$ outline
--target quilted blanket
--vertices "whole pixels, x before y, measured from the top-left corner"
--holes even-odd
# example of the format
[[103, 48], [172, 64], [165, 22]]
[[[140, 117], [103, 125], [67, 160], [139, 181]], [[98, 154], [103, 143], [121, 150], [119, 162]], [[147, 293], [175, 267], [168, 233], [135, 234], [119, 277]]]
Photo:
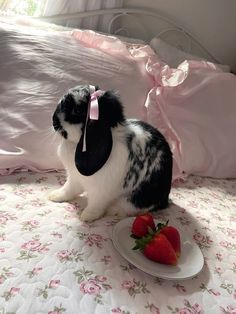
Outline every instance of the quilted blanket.
[[158, 212], [156, 218], [164, 221], [168, 219], [183, 232], [189, 235], [199, 246], [204, 256], [205, 262], [202, 272], [195, 277], [185, 281], [167, 281], [144, 273], [123, 259], [115, 249], [111, 240], [112, 230], [118, 219], [113, 217], [107, 217], [88, 224], [79, 221], [78, 214], [81, 210], [77, 202], [56, 204], [47, 200], [47, 193], [56, 186], [63, 184], [65, 178], [62, 173], [41, 174], [20, 173], [0, 178], [0, 313], [13, 314], [106, 314], [110, 313], [133, 314], [175, 314], [236, 313], [236, 201], [236, 180], [217, 180], [195, 177], [189, 177], [187, 181], [174, 186], [171, 195], [173, 204], [169, 209]]

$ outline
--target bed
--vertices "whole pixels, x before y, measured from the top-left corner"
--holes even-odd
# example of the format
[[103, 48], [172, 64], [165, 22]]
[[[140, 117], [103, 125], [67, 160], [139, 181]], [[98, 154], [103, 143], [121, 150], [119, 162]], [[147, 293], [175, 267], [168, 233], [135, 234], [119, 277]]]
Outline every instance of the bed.
[[[2, 74], [0, 80], [1, 103], [0, 182], [0, 313], [24, 314], [45, 313], [51, 314], [76, 313], [92, 314], [103, 313], [141, 314], [148, 313], [188, 313], [192, 314], [215, 313], [236, 313], [236, 307], [236, 217], [235, 213], [236, 199], [236, 175], [234, 138], [235, 130], [235, 76], [225, 67], [218, 66], [215, 60], [208, 61], [192, 57], [176, 66], [176, 49], [171, 55], [167, 43], [153, 39], [150, 45], [143, 41], [117, 37], [86, 30], [72, 30], [36, 21], [15, 19], [3, 17], [0, 24], [2, 41], [0, 58]], [[168, 220], [193, 240], [200, 248], [204, 257], [204, 267], [198, 275], [188, 280], [165, 280], [147, 274], [126, 261], [115, 249], [112, 242], [112, 232], [119, 219], [115, 217], [105, 217], [92, 223], [84, 223], [79, 220], [79, 214], [82, 208], [76, 202], [56, 204], [47, 199], [48, 193], [65, 182], [65, 174], [56, 153], [58, 143], [50, 130], [52, 113], [58, 100], [66, 90], [82, 81], [88, 84], [95, 84], [98, 80], [101, 88], [118, 89], [124, 103], [127, 116], [145, 120], [159, 128], [169, 141], [174, 157], [174, 173], [170, 207], [154, 214], [159, 221]], [[215, 115], [210, 117], [196, 109], [203, 103], [206, 109], [206, 101], [214, 106]], [[225, 119], [219, 119], [222, 101], [224, 103]], [[188, 33], [177, 27], [178, 32], [189, 40]], [[211, 132], [206, 133], [208, 124], [212, 125]], [[178, 50], [179, 58], [187, 59]], [[178, 100], [182, 94], [181, 107]]]

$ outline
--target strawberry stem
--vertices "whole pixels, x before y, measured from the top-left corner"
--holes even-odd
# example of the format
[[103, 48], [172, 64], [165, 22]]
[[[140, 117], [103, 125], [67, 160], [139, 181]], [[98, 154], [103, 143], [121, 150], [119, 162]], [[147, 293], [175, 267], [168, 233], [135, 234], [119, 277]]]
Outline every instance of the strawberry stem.
[[168, 219], [166, 222], [167, 223], [159, 223], [156, 225], [156, 229], [158, 233], [161, 229], [162, 229], [168, 225], [169, 221]]
[[148, 227], [148, 234], [153, 235], [155, 234], [156, 229], [155, 227], [155, 232], [149, 225]]
[[139, 250], [137, 249], [143, 250], [148, 243], [153, 239], [153, 235], [149, 234], [148, 235], [143, 237], [139, 239], [136, 239], [135, 242], [135, 246], [131, 249], [135, 250]]

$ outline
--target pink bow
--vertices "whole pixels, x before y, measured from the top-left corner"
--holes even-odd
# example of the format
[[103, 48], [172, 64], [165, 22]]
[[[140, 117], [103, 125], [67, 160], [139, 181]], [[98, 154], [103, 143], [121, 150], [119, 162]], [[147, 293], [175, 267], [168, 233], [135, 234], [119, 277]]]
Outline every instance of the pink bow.
[[86, 134], [88, 121], [89, 119], [94, 120], [98, 120], [99, 118], [99, 112], [98, 101], [97, 97], [101, 96], [104, 93], [102, 92], [104, 91], [100, 90], [95, 91], [95, 86], [91, 85], [90, 86], [90, 95], [91, 93], [90, 101], [88, 105], [88, 108], [86, 120], [84, 133], [83, 140], [83, 147], [82, 152], [85, 152], [86, 150]]

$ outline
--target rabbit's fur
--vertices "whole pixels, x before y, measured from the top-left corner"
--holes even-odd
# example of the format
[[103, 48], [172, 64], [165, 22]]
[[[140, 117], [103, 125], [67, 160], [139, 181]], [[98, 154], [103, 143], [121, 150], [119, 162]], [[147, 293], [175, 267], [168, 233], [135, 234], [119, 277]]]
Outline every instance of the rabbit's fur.
[[99, 120], [88, 120], [86, 135], [86, 142], [87, 148], [86, 152], [82, 152], [83, 138], [90, 96], [90, 89], [89, 85], [74, 87], [61, 99], [53, 115], [53, 127], [60, 134], [61, 142], [58, 149], [58, 153], [67, 173], [67, 180], [63, 187], [54, 191], [49, 195], [49, 199], [56, 202], [71, 201], [83, 192], [87, 192], [88, 203], [81, 215], [81, 221], [91, 221], [99, 218], [106, 214], [116, 214], [120, 216], [133, 215], [146, 211], [165, 208], [168, 206], [168, 199], [171, 187], [172, 175], [172, 154], [168, 144], [162, 134], [152, 126], [140, 120], [126, 119], [123, 113], [123, 107], [118, 96], [113, 91], [106, 91], [98, 98], [99, 110]]

